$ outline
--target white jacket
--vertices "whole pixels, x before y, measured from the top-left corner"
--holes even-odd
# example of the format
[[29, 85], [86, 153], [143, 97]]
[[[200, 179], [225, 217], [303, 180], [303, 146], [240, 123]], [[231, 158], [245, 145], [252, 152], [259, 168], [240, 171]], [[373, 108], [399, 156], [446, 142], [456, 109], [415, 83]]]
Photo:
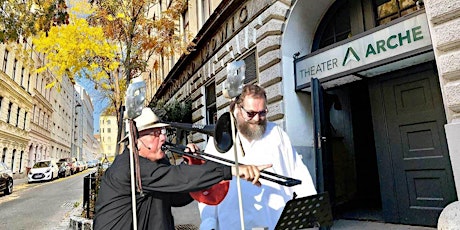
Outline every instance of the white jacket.
[[[288, 136], [285, 132], [274, 123], [267, 121], [267, 128], [263, 137], [259, 140], [250, 142], [240, 134], [239, 137], [246, 156], [242, 156], [240, 143], [237, 139], [236, 144], [238, 152], [238, 162], [242, 164], [251, 164], [256, 165], [269, 164], [273, 164], [273, 167], [266, 170], [277, 174], [301, 180], [302, 184], [291, 187], [283, 186], [273, 182], [261, 179], [262, 186], [258, 187], [244, 180], [240, 180], [242, 193], [242, 198], [245, 230], [250, 230], [256, 227], [268, 227], [268, 229], [274, 229], [286, 203], [293, 198], [293, 191], [298, 197], [302, 197], [316, 194], [316, 190], [313, 183], [311, 176], [301, 157], [292, 146]], [[201, 218], [200, 230], [220, 229], [224, 230], [231, 229], [240, 229], [239, 200], [237, 190], [237, 181], [235, 177], [230, 183], [230, 187], [228, 193], [223, 201], [218, 206], [213, 206], [199, 203], [199, 207]], [[224, 154], [218, 153], [214, 146], [214, 141], [211, 136], [204, 152], [234, 161], [234, 152], [233, 148]]]

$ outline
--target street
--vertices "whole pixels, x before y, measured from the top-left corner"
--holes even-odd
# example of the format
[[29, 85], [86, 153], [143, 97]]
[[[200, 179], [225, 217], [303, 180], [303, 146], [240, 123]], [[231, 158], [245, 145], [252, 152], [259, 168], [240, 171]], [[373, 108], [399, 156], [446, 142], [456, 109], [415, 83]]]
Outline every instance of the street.
[[0, 195], [0, 217], [1, 215], [0, 225], [2, 229], [9, 229], [20, 230], [25, 229], [46, 230], [54, 229], [55, 230], [62, 230], [67, 229], [69, 218], [69, 212], [76, 206], [81, 204], [83, 196], [83, 177], [96, 169], [90, 169], [83, 172], [64, 178], [57, 179], [53, 181], [28, 184], [26, 179], [19, 179], [15, 181], [13, 193], [9, 195]]

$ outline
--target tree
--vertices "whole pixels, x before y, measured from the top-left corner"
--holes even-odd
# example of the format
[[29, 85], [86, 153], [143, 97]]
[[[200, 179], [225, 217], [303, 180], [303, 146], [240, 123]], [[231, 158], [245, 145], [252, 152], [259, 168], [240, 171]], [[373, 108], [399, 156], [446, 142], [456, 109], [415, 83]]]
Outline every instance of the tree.
[[[97, 8], [94, 13], [87, 18], [90, 24], [102, 27], [107, 38], [118, 43], [118, 46], [122, 55], [120, 62], [127, 82], [135, 76], [144, 73], [157, 71], [159, 65], [157, 56], [172, 56], [178, 53], [187, 53], [187, 44], [184, 44], [176, 24], [179, 20], [181, 14], [187, 7], [187, 0], [173, 0], [169, 6], [163, 11], [157, 10], [161, 5], [161, 0], [90, 0], [90, 3]], [[117, 140], [121, 140], [123, 123], [121, 117], [117, 117], [119, 126]], [[117, 146], [116, 153], [119, 153], [119, 146]]]
[[28, 38], [33, 36], [40, 31], [47, 32], [52, 28], [50, 27], [69, 23], [68, 22], [68, 14], [66, 11], [67, 7], [64, 0], [0, 0], [0, 42], [3, 43], [15, 42], [22, 38]]
[[[184, 43], [176, 24], [179, 20], [181, 14], [187, 5], [185, 0], [173, 0], [165, 11], [156, 10], [160, 5], [158, 1], [148, 0], [91, 0], [92, 11], [84, 13], [76, 13], [70, 12], [70, 24], [53, 27], [47, 32], [41, 33], [39, 39], [34, 40], [39, 50], [47, 55], [48, 62], [38, 71], [51, 70], [57, 77], [50, 87], [57, 85], [64, 75], [75, 81], [74, 77], [86, 77], [95, 83], [95, 87], [101, 90], [110, 99], [111, 107], [117, 111], [118, 129], [117, 141], [121, 140], [123, 127], [123, 102], [126, 90], [126, 86], [133, 77], [145, 73], [158, 71], [158, 57], [186, 53], [188, 45]], [[76, 17], [75, 15], [84, 15], [85, 19]], [[121, 152], [117, 145], [116, 153]]]

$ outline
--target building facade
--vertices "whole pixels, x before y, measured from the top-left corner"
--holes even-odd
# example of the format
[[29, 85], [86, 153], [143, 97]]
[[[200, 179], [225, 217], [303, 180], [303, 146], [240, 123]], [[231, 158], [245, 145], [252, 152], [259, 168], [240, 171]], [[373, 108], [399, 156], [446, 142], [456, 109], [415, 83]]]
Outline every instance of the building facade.
[[[222, 88], [227, 75], [226, 65], [238, 60], [244, 60], [246, 66], [245, 83], [262, 85], [266, 90], [268, 99], [268, 119], [277, 123], [288, 133], [295, 148], [300, 153], [314, 178], [318, 191], [329, 191], [336, 218], [344, 217], [416, 225], [435, 226], [440, 213], [446, 205], [457, 200], [460, 193], [460, 70], [459, 33], [460, 3], [456, 1], [412, 0], [334, 0], [314, 1], [233, 0], [229, 1], [188, 1], [191, 5], [181, 21], [190, 23], [188, 28], [196, 27], [195, 50], [176, 59], [166, 72], [160, 85], [150, 84], [150, 91], [156, 92], [152, 100], [166, 99], [191, 100], [193, 104], [193, 123], [210, 124], [224, 112], [228, 111], [229, 100], [222, 95]], [[203, 134], [195, 133], [192, 140], [205, 145], [206, 139]]]
[[76, 143], [78, 151], [78, 155], [77, 159], [85, 161], [98, 158], [98, 143], [94, 135], [94, 109], [93, 105], [92, 100], [88, 93], [80, 84], [76, 83], [74, 86], [76, 92], [76, 96], [80, 97], [76, 100], [82, 105], [76, 113], [75, 143]]
[[[77, 92], [70, 80], [64, 77], [58, 88], [46, 88], [47, 84], [51, 83], [54, 76], [49, 72], [36, 73], [37, 63], [42, 63], [45, 58], [43, 54], [39, 54], [33, 51], [28, 43], [25, 41], [19, 45], [15, 44], [0, 44], [1, 67], [0, 72], [0, 124], [2, 128], [0, 132], [0, 146], [2, 153], [2, 159], [12, 170], [15, 177], [25, 177], [27, 170], [33, 166], [36, 161], [48, 159], [57, 159], [65, 157], [75, 157], [78, 149], [83, 159], [83, 155], [88, 159], [96, 159], [99, 145], [93, 134], [93, 108], [91, 99], [82, 87], [78, 88], [81, 93]], [[78, 114], [79, 107], [83, 113]], [[22, 49], [31, 51], [26, 53]], [[79, 130], [77, 124], [81, 124]], [[30, 56], [24, 56], [25, 53]]]
[[[38, 74], [32, 69], [28, 75], [29, 81], [28, 87], [33, 98], [33, 107], [31, 112], [30, 127], [30, 139], [27, 154], [28, 152], [28, 158], [27, 167], [30, 168], [34, 165], [34, 163], [40, 160], [48, 159], [52, 157], [51, 139], [52, 115], [54, 111], [51, 102], [51, 95], [56, 93], [56, 91], [52, 89], [46, 88], [46, 85], [51, 82], [52, 76], [48, 71], [41, 74]], [[31, 60], [35, 63], [42, 63], [44, 56], [32, 51], [31, 54]], [[31, 48], [29, 44], [26, 44], [28, 49]]]
[[15, 46], [8, 46], [4, 44], [0, 44], [0, 56], [2, 56], [0, 74], [0, 142], [1, 156], [1, 161], [11, 168], [15, 177], [24, 177], [29, 160], [29, 144], [30, 138], [33, 101], [31, 82], [31, 69], [21, 62]]
[[100, 142], [102, 151], [101, 154], [102, 159], [106, 158], [110, 161], [112, 162], [116, 155], [116, 151], [117, 139], [118, 128], [117, 119], [115, 115], [101, 115], [99, 120], [100, 132]]

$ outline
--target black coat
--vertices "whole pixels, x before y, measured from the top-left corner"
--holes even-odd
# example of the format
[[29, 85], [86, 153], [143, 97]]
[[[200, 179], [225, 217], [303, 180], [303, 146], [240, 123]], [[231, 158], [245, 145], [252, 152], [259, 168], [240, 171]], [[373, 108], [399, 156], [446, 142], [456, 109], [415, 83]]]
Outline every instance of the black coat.
[[[174, 229], [174, 222], [171, 211], [171, 207], [178, 207], [183, 206], [193, 201], [188, 192], [200, 190], [207, 188], [223, 180], [228, 180], [232, 178], [230, 167], [212, 162], [208, 162], [202, 165], [170, 165], [166, 159], [154, 162], [139, 156], [140, 171], [144, 196], [136, 193], [138, 230], [151, 229], [159, 229], [163, 230]], [[103, 229], [118, 229], [123, 230], [132, 229], [132, 214], [129, 153], [125, 148], [124, 153], [117, 156], [112, 165], [107, 169], [102, 178], [100, 188], [96, 202], [94, 223], [92, 228], [96, 230]]]

